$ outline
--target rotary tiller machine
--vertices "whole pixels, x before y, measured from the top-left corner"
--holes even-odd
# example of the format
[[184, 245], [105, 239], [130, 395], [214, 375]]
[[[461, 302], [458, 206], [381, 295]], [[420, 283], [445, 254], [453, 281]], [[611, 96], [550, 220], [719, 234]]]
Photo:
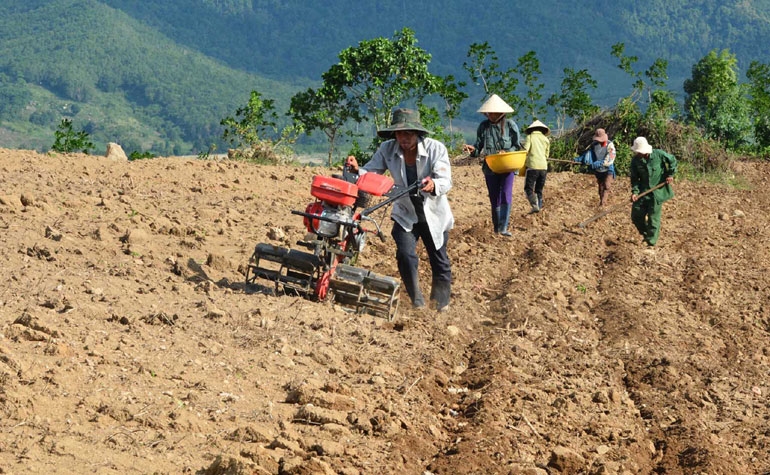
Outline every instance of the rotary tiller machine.
[[[308, 205], [304, 211], [291, 211], [296, 215], [302, 216], [308, 234], [296, 244], [307, 250], [289, 249], [266, 243], [258, 243], [250, 259], [246, 274], [246, 284], [255, 284], [261, 279], [274, 283], [276, 293], [294, 293], [319, 301], [332, 301], [355, 311], [393, 319], [398, 309], [400, 281], [356, 266], [357, 259], [364, 248], [369, 234], [385, 239], [377, 222], [371, 215], [375, 211], [390, 204], [403, 195], [415, 192], [422, 186], [418, 181], [406, 189], [395, 187], [392, 178], [374, 173], [363, 174], [360, 178], [345, 168], [342, 176], [313, 176], [311, 195], [317, 199]], [[372, 198], [385, 195], [386, 199], [372, 206], [367, 207]], [[375, 229], [365, 229], [364, 223], [371, 223]]]

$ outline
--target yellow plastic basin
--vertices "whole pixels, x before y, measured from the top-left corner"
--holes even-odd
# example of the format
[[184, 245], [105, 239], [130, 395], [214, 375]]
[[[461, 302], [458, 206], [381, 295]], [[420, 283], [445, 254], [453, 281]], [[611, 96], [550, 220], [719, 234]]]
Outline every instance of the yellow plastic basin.
[[527, 151], [521, 150], [523, 151], [504, 152], [495, 154], [487, 155], [485, 159], [487, 164], [492, 171], [496, 173], [507, 173], [517, 171], [524, 167], [526, 158]]

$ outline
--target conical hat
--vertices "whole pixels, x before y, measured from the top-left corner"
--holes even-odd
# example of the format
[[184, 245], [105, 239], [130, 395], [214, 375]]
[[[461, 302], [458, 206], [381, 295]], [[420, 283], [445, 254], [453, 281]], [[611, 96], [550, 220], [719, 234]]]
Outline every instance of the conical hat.
[[549, 127], [545, 124], [538, 120], [536, 120], [525, 129], [525, 133], [528, 134], [535, 130], [541, 130], [544, 135], [549, 135], [550, 131]]
[[477, 112], [482, 113], [510, 113], [514, 112], [513, 108], [510, 106], [496, 94], [492, 94], [482, 105]]

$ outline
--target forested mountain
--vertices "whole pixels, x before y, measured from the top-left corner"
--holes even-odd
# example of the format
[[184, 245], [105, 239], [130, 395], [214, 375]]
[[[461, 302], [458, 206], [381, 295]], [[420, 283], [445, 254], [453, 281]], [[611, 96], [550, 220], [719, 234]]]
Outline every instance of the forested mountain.
[[250, 89], [269, 90], [272, 94], [287, 98], [295, 88], [223, 65], [220, 61], [175, 42], [162, 33], [97, 0], [19, 1], [14, 0], [0, 5], [0, 112], [4, 127], [0, 135], [0, 146], [39, 148], [53, 142], [53, 131], [63, 117], [68, 117], [98, 140], [121, 142], [128, 151], [151, 149], [162, 153], [187, 152], [192, 148], [204, 149], [220, 134], [219, 121], [248, 100]]
[[[0, 7], [0, 117], [0, 145], [42, 148], [51, 138], [62, 113], [69, 114], [76, 124], [85, 124], [97, 139], [132, 143], [129, 149], [203, 149], [220, 135], [219, 121], [247, 101], [250, 89], [274, 100], [282, 114], [292, 93], [318, 82], [321, 74], [337, 61], [338, 52], [361, 41], [381, 36], [389, 38], [404, 26], [413, 29], [421, 47], [432, 55], [431, 72], [469, 81], [463, 66], [470, 44], [487, 42], [498, 55], [502, 69], [513, 67], [520, 56], [534, 50], [541, 64], [546, 97], [560, 84], [563, 68], [586, 69], [600, 85], [591, 95], [597, 104], [610, 105], [627, 92], [630, 81], [611, 54], [611, 45], [624, 42], [626, 54], [639, 57], [638, 68], [644, 70], [657, 58], [668, 60], [669, 88], [681, 99], [683, 80], [689, 76], [691, 66], [712, 49], [728, 49], [737, 56], [742, 71], [753, 59], [765, 62], [770, 58], [770, 0], [717, 1], [545, 0], [534, 5], [502, 0], [489, 0], [482, 4], [465, 0], [358, 1], [244, 0], [5, 0]], [[482, 92], [480, 85], [466, 86], [471, 97], [463, 111], [471, 121]]]
[[[356, 0], [335, 0], [317, 4], [296, 0], [189, 0], [165, 2], [158, 1], [104, 0], [110, 4], [167, 33], [177, 41], [218, 58], [232, 66], [284, 79], [301, 76], [316, 80], [334, 61], [339, 51], [364, 39], [380, 36], [388, 37], [405, 26], [414, 30], [421, 46], [433, 55], [434, 73], [465, 78], [461, 66], [471, 43], [488, 42], [508, 66], [514, 65], [517, 58], [531, 50], [536, 52], [542, 63], [545, 79], [557, 84], [563, 68], [586, 69], [601, 82], [601, 88], [616, 92], [615, 82], [623, 79], [610, 52], [612, 43], [624, 42], [629, 55], [637, 55], [645, 68], [658, 57], [668, 60], [672, 87], [678, 90], [695, 62], [712, 49], [729, 49], [747, 64], [754, 59], [764, 60], [770, 56], [770, 0], [709, 0], [683, 1], [652, 0], [641, 2], [630, 0], [545, 0], [534, 5], [506, 0], [489, 0], [482, 4], [466, 0], [360, 1]], [[600, 91], [597, 100], [611, 103], [616, 95]]]

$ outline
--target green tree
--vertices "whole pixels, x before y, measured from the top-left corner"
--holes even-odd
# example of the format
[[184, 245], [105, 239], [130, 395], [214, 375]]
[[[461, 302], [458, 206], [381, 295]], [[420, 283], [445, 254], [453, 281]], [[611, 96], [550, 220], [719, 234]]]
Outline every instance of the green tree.
[[499, 58], [488, 42], [471, 44], [467, 53], [469, 60], [463, 63], [463, 67], [468, 73], [473, 84], [482, 86], [486, 97], [495, 93], [512, 106], [520, 102], [515, 92], [519, 82], [515, 68], [501, 69]]
[[746, 142], [750, 134], [751, 125], [747, 100], [742, 86], [738, 83], [737, 58], [726, 49], [719, 52], [712, 50], [692, 67], [692, 77], [684, 81], [685, 101], [685, 111], [687, 119], [703, 130], [707, 137], [720, 141], [729, 148], [735, 148]]
[[679, 105], [670, 91], [659, 90], [655, 90], [651, 92], [649, 105], [644, 114], [643, 119], [647, 124], [649, 139], [661, 144], [667, 132], [667, 127], [671, 119], [676, 116], [679, 110]]
[[460, 89], [466, 85], [462, 82], [456, 82], [454, 76], [450, 76], [437, 78], [437, 84], [435, 89], [435, 93], [440, 99], [443, 104], [443, 116], [447, 121], [447, 128], [443, 127], [441, 123], [441, 113], [434, 107], [427, 106], [423, 101], [419, 101], [418, 106], [421, 115], [421, 119], [428, 129], [434, 132], [434, 138], [443, 142], [451, 151], [456, 148], [460, 148], [464, 141], [462, 133], [453, 129], [453, 120], [459, 115], [461, 105], [468, 96], [468, 95]]
[[514, 69], [509, 69], [504, 71], [500, 69], [499, 58], [487, 41], [483, 43], [472, 43], [469, 47], [467, 54], [469, 61], [463, 62], [463, 67], [468, 73], [473, 83], [482, 86], [486, 95], [497, 94], [501, 97], [506, 96], [512, 96], [518, 83], [518, 79], [514, 77]]
[[[651, 104], [653, 100], [653, 92], [657, 91], [665, 87], [668, 79], [667, 69], [668, 67], [668, 62], [661, 58], [657, 58], [646, 71], [638, 71], [633, 68], [638, 60], [638, 56], [625, 56], [625, 43], [617, 43], [612, 46], [611, 55], [617, 57], [619, 61], [618, 67], [625, 72], [630, 75], [633, 81], [631, 94], [627, 98], [630, 102], [635, 103], [644, 97], [646, 92], [646, 103]], [[655, 100], [660, 104], [662, 99], [659, 92]], [[666, 99], [663, 103], [669, 103]]]
[[48, 127], [49, 126], [53, 126], [60, 117], [60, 116], [57, 112], [47, 108], [41, 108], [31, 113], [29, 118], [29, 122], [36, 125]]
[[27, 85], [21, 81], [14, 81], [4, 74], [0, 73], [0, 119], [5, 119], [10, 120], [16, 117], [32, 99], [32, 95], [29, 91]]
[[563, 129], [567, 118], [571, 119], [574, 123], [581, 123], [599, 111], [599, 107], [593, 104], [591, 97], [587, 91], [589, 87], [595, 89], [597, 88], [597, 83], [585, 69], [577, 71], [571, 68], [565, 68], [563, 71], [564, 75], [561, 84], [560, 91], [551, 95], [547, 100], [547, 104], [555, 110], [557, 115], [557, 129]]
[[538, 80], [542, 72], [540, 66], [540, 62], [534, 51], [530, 51], [518, 59], [518, 63], [515, 69], [516, 73], [520, 75], [523, 83], [526, 88], [522, 99], [519, 101], [518, 108], [522, 110], [528, 115], [528, 119], [533, 119], [545, 116], [547, 111], [542, 102], [542, 91], [544, 88], [544, 84]]
[[746, 75], [749, 80], [749, 90], [755, 140], [758, 146], [765, 149], [770, 147], [770, 65], [756, 61], [752, 61]]
[[[359, 135], [344, 128], [354, 122], [358, 124], [368, 120], [378, 128], [389, 123], [393, 108], [403, 103], [413, 101], [429, 120], [436, 116], [436, 126], [440, 121], [440, 112], [428, 103], [443, 102], [443, 113], [449, 122], [449, 138], [453, 137], [451, 121], [459, 114], [459, 105], [468, 96], [459, 89], [465, 84], [455, 82], [452, 76], [442, 77], [431, 74], [428, 69], [431, 56], [416, 45], [417, 41], [411, 29], [405, 28], [395, 34], [393, 39], [377, 38], [360, 42], [358, 46], [345, 49], [339, 55], [339, 62], [322, 75], [323, 85], [317, 90], [309, 89], [292, 97], [289, 115], [309, 133], [317, 129], [323, 130], [329, 141], [328, 158], [331, 165], [336, 141], [342, 133], [352, 136]], [[373, 151], [379, 140], [376, 136], [369, 145], [369, 151]], [[359, 143], [354, 143], [355, 155], [361, 155]]]
[[654, 143], [665, 143], [669, 121], [677, 114], [679, 107], [671, 91], [665, 89], [668, 78], [668, 61], [658, 57], [645, 71], [634, 69], [639, 57], [633, 56], [626, 56], [624, 43], [618, 43], [612, 46], [611, 54], [617, 58], [619, 62], [618, 67], [629, 75], [633, 80], [631, 93], [618, 101], [615, 111], [619, 119], [619, 125], [616, 143], [626, 138], [625, 134], [632, 130], [631, 135], [638, 134], [643, 134]]
[[81, 151], [87, 154], [94, 146], [90, 140], [88, 133], [83, 130], [77, 132], [73, 130], [73, 125], [71, 119], [63, 119], [54, 134], [55, 138], [55, 142], [51, 148], [55, 151], [63, 153], [71, 153]]
[[221, 120], [220, 125], [224, 126], [223, 139], [235, 147], [252, 146], [258, 144], [261, 140], [266, 139], [269, 132], [277, 133], [276, 123], [277, 117], [273, 99], [263, 99], [260, 92], [252, 90], [247, 105], [237, 109], [234, 117], [229, 116]]
[[289, 114], [295, 122], [301, 125], [308, 135], [314, 130], [321, 130], [326, 136], [329, 142], [328, 153], [328, 163], [330, 167], [333, 163], [333, 155], [337, 141], [345, 126], [351, 119], [360, 123], [362, 119], [359, 114], [359, 108], [356, 103], [349, 101], [342, 89], [330, 87], [323, 87], [318, 90], [310, 88], [303, 92], [295, 94], [291, 99]]
[[[486, 97], [495, 93], [508, 103], [514, 110], [514, 115], [518, 118], [525, 117], [529, 119], [545, 115], [548, 109], [541, 103], [544, 84], [538, 80], [542, 73], [539, 59], [534, 51], [530, 51], [518, 58], [517, 66], [506, 69], [502, 69], [499, 58], [487, 42], [471, 44], [467, 54], [468, 60], [462, 66], [468, 73], [472, 82], [483, 86]], [[518, 91], [523, 84], [524, 91]]]
[[634, 81], [632, 87], [633, 89], [631, 97], [633, 103], [639, 97], [644, 87], [644, 83], [639, 72], [635, 71], [633, 67], [638, 60], [638, 56], [625, 56], [625, 43], [617, 43], [612, 46], [611, 55], [616, 57], [619, 61], [618, 68], [630, 75]]
[[417, 46], [417, 41], [412, 30], [405, 27], [390, 40], [382, 37], [360, 42], [357, 46], [344, 49], [338, 56], [340, 61], [322, 75], [324, 87], [334, 91], [340, 98], [344, 94], [348, 100], [364, 109], [377, 128], [386, 125], [390, 122], [392, 111], [395, 107], [410, 100], [420, 100], [435, 91], [440, 79], [429, 72], [428, 65], [432, 56]]

